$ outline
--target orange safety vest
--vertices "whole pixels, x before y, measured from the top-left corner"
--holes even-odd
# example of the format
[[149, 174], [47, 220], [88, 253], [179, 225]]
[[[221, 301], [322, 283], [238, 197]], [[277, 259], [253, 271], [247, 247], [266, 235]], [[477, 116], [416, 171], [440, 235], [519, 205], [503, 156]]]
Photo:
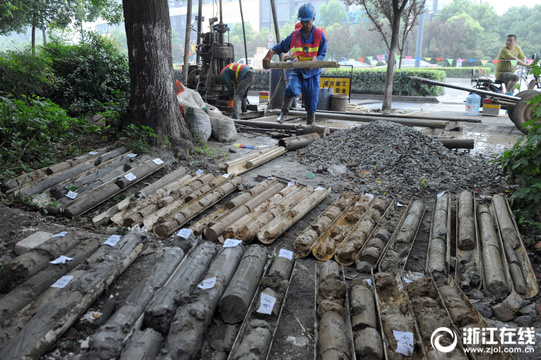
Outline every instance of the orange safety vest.
[[312, 60], [314, 56], [317, 56], [322, 35], [322, 29], [316, 28], [314, 32], [314, 40], [312, 44], [306, 44], [301, 41], [301, 29], [294, 30], [292, 34], [290, 49], [291, 56], [295, 58], [299, 61], [308, 61]]
[[235, 63], [231, 63], [223, 68], [220, 74], [220, 77], [224, 71], [228, 68], [235, 72], [235, 77], [234, 81], [232, 78], [232, 82], [236, 87], [236, 82], [237, 84], [239, 74], [247, 65]]
[[[297, 22], [294, 28], [295, 30], [297, 29], [301, 29], [302, 27], [302, 25], [300, 21], [298, 22]], [[329, 39], [327, 35], [326, 30], [325, 28], [324, 28], [319, 28], [317, 29], [321, 29], [323, 32], [328, 43]]]

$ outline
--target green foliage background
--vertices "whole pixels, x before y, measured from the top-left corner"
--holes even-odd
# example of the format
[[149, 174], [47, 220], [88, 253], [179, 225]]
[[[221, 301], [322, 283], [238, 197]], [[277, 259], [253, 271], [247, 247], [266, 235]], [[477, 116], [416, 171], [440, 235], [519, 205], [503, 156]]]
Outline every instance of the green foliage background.
[[[496, 157], [496, 162], [501, 165], [505, 173], [510, 174], [516, 186], [510, 197], [510, 202], [514, 210], [519, 223], [526, 226], [532, 226], [541, 232], [541, 224], [536, 216], [536, 208], [539, 213], [539, 204], [541, 204], [541, 95], [538, 95], [531, 100], [530, 105], [536, 109], [534, 118], [526, 122], [524, 126], [532, 126], [527, 135], [521, 137], [515, 144], [512, 149], [506, 151]], [[537, 60], [534, 64], [532, 71], [537, 76], [541, 76], [541, 67]]]
[[[118, 52], [113, 42], [107, 38], [93, 33], [87, 33], [83, 41], [76, 45], [69, 44], [57, 38], [45, 45], [38, 47], [36, 55], [32, 55], [30, 49], [0, 53], [0, 147], [0, 177], [11, 177], [30, 170], [49, 165], [67, 157], [76, 156], [111, 141], [111, 137], [118, 135], [120, 119], [126, 112], [130, 92], [128, 64], [126, 57]], [[103, 114], [108, 126], [100, 127], [88, 124], [87, 120], [94, 114]], [[138, 139], [133, 130], [129, 135], [133, 139]]]

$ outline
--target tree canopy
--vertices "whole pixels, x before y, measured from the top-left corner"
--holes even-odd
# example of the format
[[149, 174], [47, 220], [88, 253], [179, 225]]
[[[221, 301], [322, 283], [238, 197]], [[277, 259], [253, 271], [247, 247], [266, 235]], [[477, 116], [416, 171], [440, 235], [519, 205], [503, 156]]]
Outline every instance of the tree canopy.
[[35, 29], [39, 29], [43, 31], [53, 28], [60, 29], [66, 29], [72, 23], [79, 28], [82, 28], [83, 22], [87, 22], [94, 21], [99, 18], [103, 18], [110, 23], [119, 23], [122, 18], [122, 5], [112, 0], [11, 0], [0, 4], [0, 13], [2, 16], [2, 21], [0, 24], [0, 35], [6, 35], [12, 32], [20, 33], [26, 31], [27, 27], [32, 27], [32, 48], [35, 48]]
[[321, 6], [316, 16], [317, 24], [322, 27], [326, 27], [330, 25], [344, 23], [346, 19], [346, 12], [342, 2], [341, 4], [338, 0], [330, 0], [328, 3]]

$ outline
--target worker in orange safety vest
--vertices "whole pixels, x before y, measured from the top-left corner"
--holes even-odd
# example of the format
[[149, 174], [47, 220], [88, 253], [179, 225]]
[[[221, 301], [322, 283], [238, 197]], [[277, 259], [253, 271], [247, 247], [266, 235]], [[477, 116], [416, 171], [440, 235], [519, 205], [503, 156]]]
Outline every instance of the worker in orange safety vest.
[[[324, 60], [327, 48], [327, 39], [325, 34], [322, 29], [312, 26], [315, 20], [316, 12], [314, 6], [309, 3], [305, 3], [298, 9], [298, 19], [301, 22], [302, 28], [296, 29], [285, 39], [281, 43], [277, 44], [268, 52], [263, 60], [263, 67], [267, 68], [274, 54], [278, 54], [290, 52], [292, 57], [299, 61]], [[284, 100], [280, 114], [277, 119], [278, 122], [283, 123], [289, 112], [289, 108], [293, 102], [294, 98], [302, 92], [305, 108], [307, 112], [307, 125], [313, 125], [315, 121], [315, 112], [317, 108], [320, 82], [320, 75], [322, 71], [319, 67], [314, 69], [293, 69], [291, 72], [288, 85], [285, 90], [284, 96]]]
[[243, 98], [247, 97], [249, 89], [255, 80], [255, 73], [252, 67], [243, 64], [231, 63], [224, 67], [216, 81], [218, 84], [223, 85], [227, 88], [229, 95], [228, 107], [233, 109], [233, 113], [232, 118], [239, 119]]

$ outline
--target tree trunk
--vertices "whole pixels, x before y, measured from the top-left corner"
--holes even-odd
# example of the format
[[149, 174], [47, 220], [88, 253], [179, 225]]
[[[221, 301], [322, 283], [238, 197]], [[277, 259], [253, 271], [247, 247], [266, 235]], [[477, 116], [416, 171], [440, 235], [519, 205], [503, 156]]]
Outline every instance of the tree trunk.
[[35, 55], [35, 37], [36, 29], [35, 25], [32, 25], [31, 30], [31, 41], [32, 55]]
[[395, 12], [392, 27], [391, 45], [389, 51], [389, 55], [388, 59], [383, 102], [382, 109], [383, 113], [389, 113], [391, 109], [392, 103], [393, 82], [395, 59], [395, 52], [397, 48], [399, 32], [400, 22], [400, 14]]
[[154, 130], [161, 142], [165, 142], [176, 152], [193, 148], [192, 137], [184, 120], [181, 115], [174, 89], [174, 84], [171, 43], [172, 39], [168, 4], [166, 0], [151, 1], [139, 0], [123, 1], [126, 32], [129, 54], [129, 61], [131, 88], [131, 95], [129, 108], [124, 125], [131, 124], [148, 126]]

